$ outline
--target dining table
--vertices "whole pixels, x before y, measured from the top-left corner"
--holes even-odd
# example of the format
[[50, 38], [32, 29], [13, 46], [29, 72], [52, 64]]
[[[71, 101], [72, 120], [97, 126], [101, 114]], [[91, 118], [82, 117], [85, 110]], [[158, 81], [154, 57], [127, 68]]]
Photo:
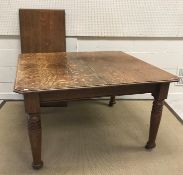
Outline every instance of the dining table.
[[93, 51], [89, 52], [64, 52], [42, 53], [30, 53], [20, 54], [18, 60], [16, 78], [14, 88], [14, 92], [21, 94], [23, 94], [24, 98], [25, 110], [28, 115], [28, 130], [29, 136], [33, 159], [32, 165], [34, 169], [39, 169], [44, 165], [41, 156], [41, 140], [42, 136], [41, 121], [40, 103], [50, 101], [50, 102], [67, 101], [79, 100], [103, 97], [119, 96], [126, 95], [151, 93], [154, 98], [153, 99], [152, 109], [150, 117], [149, 137], [145, 147], [147, 149], [151, 149], [157, 146], [155, 142], [161, 118], [164, 101], [167, 97], [170, 83], [179, 81], [178, 77], [159, 68], [154, 66], [126, 53], [119, 51]]

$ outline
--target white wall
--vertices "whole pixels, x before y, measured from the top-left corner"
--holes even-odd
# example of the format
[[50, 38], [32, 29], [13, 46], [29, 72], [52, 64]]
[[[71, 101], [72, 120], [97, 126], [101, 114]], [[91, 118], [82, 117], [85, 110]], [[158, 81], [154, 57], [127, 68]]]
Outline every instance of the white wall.
[[[145, 38], [147, 39], [141, 38], [88, 38], [81, 37], [77, 38], [67, 38], [67, 51], [92, 51], [107, 50], [118, 50], [126, 52], [135, 56], [145, 61], [155, 65], [159, 67], [172, 73], [176, 74], [177, 67], [181, 65], [183, 66], [183, 39], [171, 39]], [[0, 36], [0, 99], [18, 99], [22, 97], [12, 92], [13, 90], [13, 83], [15, 78], [17, 57], [20, 52], [20, 44], [19, 37], [11, 36]], [[183, 86], [176, 86], [173, 82], [170, 89], [171, 94], [183, 95]], [[149, 98], [146, 95], [145, 98]], [[135, 96], [138, 98], [140, 96]]]
[[50, 9], [65, 9], [66, 13], [66, 30], [67, 36], [101, 36], [130, 37], [134, 36], [143, 37], [183, 37], [183, 0], [35, 0], [31, 1], [27, 0], [0, 0], [0, 14], [1, 18], [0, 27], [0, 35], [19, 35], [18, 14], [18, 9], [21, 8], [34, 8], [41, 9], [39, 8]]

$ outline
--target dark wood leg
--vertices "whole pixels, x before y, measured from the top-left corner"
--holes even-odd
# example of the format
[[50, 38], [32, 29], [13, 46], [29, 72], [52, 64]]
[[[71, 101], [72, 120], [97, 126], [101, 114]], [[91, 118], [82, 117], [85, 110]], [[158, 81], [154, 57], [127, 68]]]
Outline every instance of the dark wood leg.
[[155, 142], [159, 126], [162, 114], [163, 104], [164, 104], [164, 100], [162, 100], [154, 99], [151, 115], [150, 125], [149, 138], [149, 139], [145, 148], [147, 149], [151, 149], [155, 147], [156, 146]]
[[32, 167], [35, 169], [39, 169], [42, 168], [43, 164], [43, 162], [41, 159], [41, 138], [42, 136], [41, 131], [41, 126], [40, 109], [39, 94], [29, 93], [31, 94], [26, 94], [24, 95], [25, 109], [28, 114], [28, 126], [29, 138], [31, 146], [32, 153], [33, 159]]
[[36, 113], [38, 114], [29, 114], [28, 121], [28, 128], [29, 136], [31, 147], [33, 159], [32, 167], [35, 169], [39, 169], [43, 166], [43, 162], [41, 160], [41, 125], [40, 114]]
[[161, 119], [163, 106], [164, 104], [164, 99], [167, 98], [169, 84], [161, 84], [163, 85], [159, 85], [159, 88], [158, 86], [157, 91], [152, 94], [154, 97], [153, 107], [152, 107], [150, 123], [149, 136], [148, 142], [147, 143], [145, 147], [147, 149], [151, 149], [157, 146], [155, 142], [159, 127]]
[[116, 104], [115, 96], [111, 96], [110, 98], [109, 105], [110, 106], [112, 107], [115, 103]]

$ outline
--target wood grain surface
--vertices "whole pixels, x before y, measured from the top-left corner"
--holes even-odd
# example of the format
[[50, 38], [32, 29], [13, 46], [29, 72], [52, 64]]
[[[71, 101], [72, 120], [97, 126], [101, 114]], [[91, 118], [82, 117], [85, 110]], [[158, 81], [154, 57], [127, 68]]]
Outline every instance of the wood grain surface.
[[35, 92], [44, 91], [60, 90], [64, 89], [79, 88], [88, 88], [102, 86], [110, 86], [135, 84], [150, 83], [171, 82], [178, 81], [178, 77], [173, 75], [158, 68], [142, 61], [125, 53], [121, 52], [114, 52], [74, 52], [66, 53], [68, 52], [52, 53], [39, 53], [21, 54], [19, 58], [15, 86], [14, 91], [16, 92], [23, 93], [35, 91]]
[[27, 53], [54, 52], [63, 52], [66, 50], [65, 33], [65, 12], [64, 10], [60, 10], [28, 9], [20, 9], [19, 12], [20, 27], [21, 45], [21, 52], [23, 53]]

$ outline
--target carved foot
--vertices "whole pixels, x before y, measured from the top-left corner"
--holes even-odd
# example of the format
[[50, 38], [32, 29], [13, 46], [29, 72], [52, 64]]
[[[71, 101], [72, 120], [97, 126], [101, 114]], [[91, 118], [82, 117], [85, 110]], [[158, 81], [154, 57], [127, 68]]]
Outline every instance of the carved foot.
[[110, 108], [111, 107], [115, 104], [116, 104], [115, 96], [111, 96], [109, 103]]
[[43, 166], [43, 161], [39, 162], [41, 163], [34, 163], [33, 161], [32, 165], [33, 169], [38, 170], [42, 168]]
[[145, 147], [147, 149], [152, 149], [156, 147], [156, 144], [154, 143], [150, 143], [148, 141]]

